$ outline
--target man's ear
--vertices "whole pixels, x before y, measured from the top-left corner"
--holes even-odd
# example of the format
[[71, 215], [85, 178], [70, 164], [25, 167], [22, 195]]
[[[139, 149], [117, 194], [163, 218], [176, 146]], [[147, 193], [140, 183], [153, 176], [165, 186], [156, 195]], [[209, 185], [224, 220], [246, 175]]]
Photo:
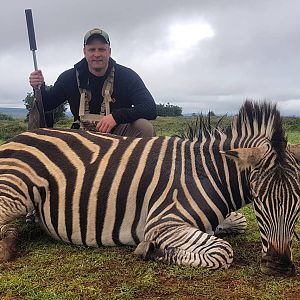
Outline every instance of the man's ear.
[[290, 151], [294, 156], [299, 163], [300, 161], [300, 144], [288, 144], [287, 147], [288, 151]]
[[222, 155], [235, 161], [240, 169], [243, 170], [250, 167], [255, 167], [261, 160], [267, 151], [268, 147], [269, 146], [265, 145], [264, 146], [248, 148], [237, 148], [232, 150], [224, 151], [220, 151], [221, 155]]

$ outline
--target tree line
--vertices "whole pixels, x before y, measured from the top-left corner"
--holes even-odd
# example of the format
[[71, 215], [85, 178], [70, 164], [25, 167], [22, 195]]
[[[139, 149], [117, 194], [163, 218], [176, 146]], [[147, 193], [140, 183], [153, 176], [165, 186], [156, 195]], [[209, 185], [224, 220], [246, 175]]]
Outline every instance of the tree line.
[[161, 104], [161, 103], [156, 105], [157, 111], [158, 116], [181, 116], [182, 114], [182, 108], [178, 106], [174, 105], [173, 105], [168, 102], [167, 104]]

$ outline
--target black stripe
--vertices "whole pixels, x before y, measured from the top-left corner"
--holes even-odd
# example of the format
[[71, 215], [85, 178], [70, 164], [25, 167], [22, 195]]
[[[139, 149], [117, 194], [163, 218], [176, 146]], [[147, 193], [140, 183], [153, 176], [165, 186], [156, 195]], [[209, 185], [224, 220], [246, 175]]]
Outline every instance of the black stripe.
[[[175, 145], [175, 138], [173, 138], [168, 141], [166, 152], [163, 158], [162, 164], [161, 171], [159, 175], [158, 183], [155, 188], [151, 199], [149, 205], [149, 210], [154, 206], [156, 206], [156, 203], [162, 194], [165, 192], [169, 179], [173, 180], [173, 184], [167, 194], [165, 199], [160, 206], [155, 209], [150, 218], [155, 218], [159, 214], [171, 203], [173, 202], [173, 192], [175, 188], [180, 187], [181, 162], [181, 158], [180, 151], [182, 141], [181, 141]], [[171, 169], [173, 164], [175, 164], [174, 178], [170, 178]], [[172, 156], [173, 154], [173, 150], [176, 145], [176, 157], [174, 162]]]
[[158, 162], [159, 155], [164, 139], [165, 138], [159, 138], [155, 140], [147, 158], [146, 164], [138, 186], [136, 204], [136, 211], [133, 222], [132, 226], [131, 233], [136, 244], [140, 242], [136, 232], [137, 227], [140, 219], [144, 201], [145, 193], [153, 178], [154, 173]]
[[8, 181], [5, 179], [0, 179], [0, 185], [4, 184], [5, 185], [16, 191], [21, 197], [27, 198], [27, 197], [21, 189], [15, 184], [10, 181]]
[[[192, 168], [191, 161], [189, 158], [191, 156], [190, 149], [190, 143], [186, 143], [184, 151], [185, 163], [185, 170], [183, 170], [186, 182], [189, 192], [196, 203], [200, 210], [204, 212], [212, 226], [212, 227], [216, 227], [218, 224], [218, 220], [217, 216], [211, 207], [207, 203], [206, 199], [204, 197], [200, 192], [198, 188], [191, 172]], [[203, 169], [201, 169], [201, 164], [196, 160], [200, 159], [200, 154], [198, 150], [195, 150], [196, 162], [196, 171], [201, 170], [201, 177], [197, 178], [201, 181], [202, 185], [210, 200], [216, 204], [215, 202], [222, 204], [221, 200], [208, 179]], [[190, 214], [196, 222], [199, 229], [204, 231], [205, 229], [203, 222], [197, 214], [188, 203], [187, 199], [185, 199], [183, 192], [181, 194], [179, 189], [178, 199], [181, 204]], [[221, 205], [220, 209], [226, 211], [227, 210], [225, 205]], [[199, 150], [199, 145], [197, 143], [197, 147]], [[212, 165], [212, 161], [208, 162]]]
[[110, 189], [117, 170], [119, 166], [121, 157], [124, 153], [128, 147], [130, 142], [130, 138], [126, 140], [121, 140], [119, 145], [110, 157], [108, 162], [108, 166], [104, 173], [102, 181], [100, 185], [97, 197], [97, 201], [96, 216], [96, 240], [98, 245], [102, 245], [101, 234], [103, 230], [103, 225], [107, 209], [107, 202]]
[[143, 151], [148, 140], [149, 139], [144, 139], [139, 141], [130, 155], [130, 157], [128, 160], [128, 166], [121, 179], [118, 191], [116, 202], [116, 209], [115, 222], [112, 234], [112, 239], [116, 245], [121, 245], [119, 237], [120, 229], [125, 214], [126, 204], [128, 196], [130, 197], [129, 192], [131, 181], [134, 176], [136, 171]]

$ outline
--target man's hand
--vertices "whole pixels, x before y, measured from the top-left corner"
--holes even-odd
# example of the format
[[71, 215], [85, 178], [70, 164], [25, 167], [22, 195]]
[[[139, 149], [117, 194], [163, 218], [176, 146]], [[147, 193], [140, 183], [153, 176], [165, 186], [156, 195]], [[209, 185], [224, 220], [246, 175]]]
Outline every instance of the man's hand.
[[96, 126], [96, 130], [102, 133], [110, 133], [111, 131], [117, 124], [112, 115], [113, 114], [108, 114], [110, 115], [105, 116], [98, 122]]
[[30, 85], [34, 88], [38, 88], [40, 86], [44, 83], [44, 78], [41, 70], [36, 70], [38, 71], [35, 71], [30, 74], [29, 81]]

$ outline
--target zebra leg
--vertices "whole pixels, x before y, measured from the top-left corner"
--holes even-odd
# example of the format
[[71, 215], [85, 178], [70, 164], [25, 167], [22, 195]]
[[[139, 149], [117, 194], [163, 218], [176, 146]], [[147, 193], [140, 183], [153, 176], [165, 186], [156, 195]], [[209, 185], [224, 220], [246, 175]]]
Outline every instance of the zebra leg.
[[142, 242], [138, 244], [137, 248], [135, 249], [134, 254], [140, 257], [144, 260], [152, 260], [156, 258], [154, 257], [160, 257], [162, 253], [162, 251], [159, 251], [159, 248], [157, 248], [157, 245], [155, 241], [142, 241]]
[[215, 235], [221, 236], [222, 235], [235, 234], [239, 234], [244, 233], [247, 227], [247, 222], [245, 217], [240, 213], [236, 212], [231, 212], [233, 213], [228, 214], [222, 223], [217, 226], [215, 231]]
[[135, 254], [146, 260], [151, 259], [181, 265], [197, 266], [206, 267], [210, 269], [215, 269], [222, 268], [227, 269], [233, 261], [233, 250], [229, 243], [221, 239], [203, 232], [188, 224], [182, 223], [180, 224], [168, 224], [164, 227], [164, 223], [152, 233], [147, 233], [145, 236], [145, 240], [140, 243], [135, 250]]
[[11, 199], [5, 196], [1, 196], [0, 199], [0, 261], [6, 261], [11, 260], [14, 256], [16, 252], [16, 247], [18, 239], [18, 232], [17, 227], [9, 223], [19, 217], [26, 215], [28, 210], [26, 206], [23, 201], [13, 198]]
[[37, 223], [37, 218], [35, 209], [33, 209], [33, 210], [27, 213], [26, 216], [26, 220], [25, 218], [26, 223]]
[[11, 225], [8, 224], [0, 226], [0, 261], [7, 261], [11, 260], [14, 256], [16, 252], [16, 247], [18, 239], [18, 233], [17, 228]]

